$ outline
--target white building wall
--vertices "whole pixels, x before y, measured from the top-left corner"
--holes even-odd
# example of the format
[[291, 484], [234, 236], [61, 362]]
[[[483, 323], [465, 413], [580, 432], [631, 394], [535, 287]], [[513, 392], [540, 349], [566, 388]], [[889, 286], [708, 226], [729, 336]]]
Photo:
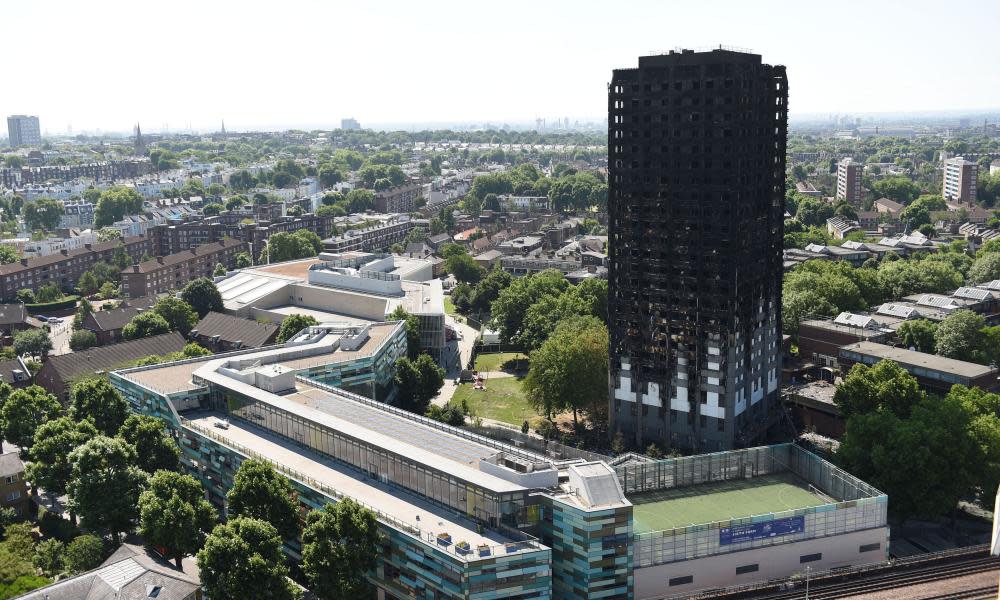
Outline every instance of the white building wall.
[[[654, 599], [697, 591], [787, 577], [797, 573], [803, 573], [808, 565], [813, 573], [840, 567], [879, 563], [887, 560], [888, 531], [885, 527], [844, 534], [729, 553], [641, 568], [634, 571], [634, 590], [636, 600]], [[800, 557], [821, 552], [822, 559], [802, 564]], [[691, 583], [669, 586], [670, 579], [692, 576]], [[758, 571], [737, 575], [736, 568], [756, 564]], [[878, 550], [859, 552], [862, 545], [879, 544]]]

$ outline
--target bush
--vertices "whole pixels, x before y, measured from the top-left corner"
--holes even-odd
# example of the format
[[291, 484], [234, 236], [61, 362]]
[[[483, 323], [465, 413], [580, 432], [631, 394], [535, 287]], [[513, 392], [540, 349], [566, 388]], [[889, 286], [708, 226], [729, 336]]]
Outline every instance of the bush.
[[444, 407], [433, 405], [429, 407], [426, 416], [432, 419], [454, 426], [460, 426], [465, 424], [465, 417], [463, 413], [459, 408], [449, 404]]
[[68, 295], [59, 300], [45, 303], [25, 303], [25, 310], [33, 314], [51, 312], [73, 308], [75, 308], [79, 299], [79, 295]]
[[39, 532], [46, 538], [53, 538], [68, 544], [72, 540], [80, 535], [79, 527], [75, 526], [68, 520], [46, 510], [42, 509], [39, 513], [38, 518]]
[[86, 330], [78, 330], [72, 334], [69, 342], [70, 348], [74, 351], [80, 351], [97, 345], [97, 340], [96, 336], [92, 331]]

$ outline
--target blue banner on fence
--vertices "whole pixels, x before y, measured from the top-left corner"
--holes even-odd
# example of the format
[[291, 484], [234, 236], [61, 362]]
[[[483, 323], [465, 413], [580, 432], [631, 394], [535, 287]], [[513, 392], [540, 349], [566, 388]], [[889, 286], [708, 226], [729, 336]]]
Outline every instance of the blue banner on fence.
[[804, 515], [786, 518], [773, 520], [764, 522], [747, 524], [720, 528], [719, 533], [719, 545], [724, 545], [804, 532]]

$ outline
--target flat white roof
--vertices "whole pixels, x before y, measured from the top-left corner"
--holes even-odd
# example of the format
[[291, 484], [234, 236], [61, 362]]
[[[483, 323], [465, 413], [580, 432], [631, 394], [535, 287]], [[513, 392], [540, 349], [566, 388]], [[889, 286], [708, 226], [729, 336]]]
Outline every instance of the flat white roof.
[[[315, 452], [304, 449], [276, 435], [243, 425], [233, 419], [227, 429], [214, 427], [215, 422], [226, 416], [222, 413], [204, 412], [189, 421], [195, 428], [210, 431], [210, 436], [235, 445], [250, 448], [255, 453], [291, 470], [299, 472], [325, 486], [355, 500], [381, 513], [417, 529], [416, 536], [445, 552], [463, 558], [454, 552], [454, 544], [466, 540], [472, 547], [473, 552], [467, 555], [467, 560], [478, 560], [477, 545], [497, 546], [515, 541], [497, 532], [478, 527], [472, 522], [403, 490], [360, 475], [357, 471], [342, 465]], [[436, 535], [446, 533], [452, 535], [452, 545], [447, 547], [437, 544]], [[492, 555], [504, 555], [506, 550], [494, 548]], [[306, 486], [313, 482], [303, 481]]]

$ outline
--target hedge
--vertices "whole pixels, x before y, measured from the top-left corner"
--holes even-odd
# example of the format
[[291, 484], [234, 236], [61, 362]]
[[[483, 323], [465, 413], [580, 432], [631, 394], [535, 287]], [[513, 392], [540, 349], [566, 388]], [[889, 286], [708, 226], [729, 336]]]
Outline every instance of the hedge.
[[69, 295], [60, 300], [47, 303], [40, 303], [24, 304], [25, 308], [30, 314], [43, 313], [54, 311], [62, 310], [75, 307], [79, 299], [79, 295]]

